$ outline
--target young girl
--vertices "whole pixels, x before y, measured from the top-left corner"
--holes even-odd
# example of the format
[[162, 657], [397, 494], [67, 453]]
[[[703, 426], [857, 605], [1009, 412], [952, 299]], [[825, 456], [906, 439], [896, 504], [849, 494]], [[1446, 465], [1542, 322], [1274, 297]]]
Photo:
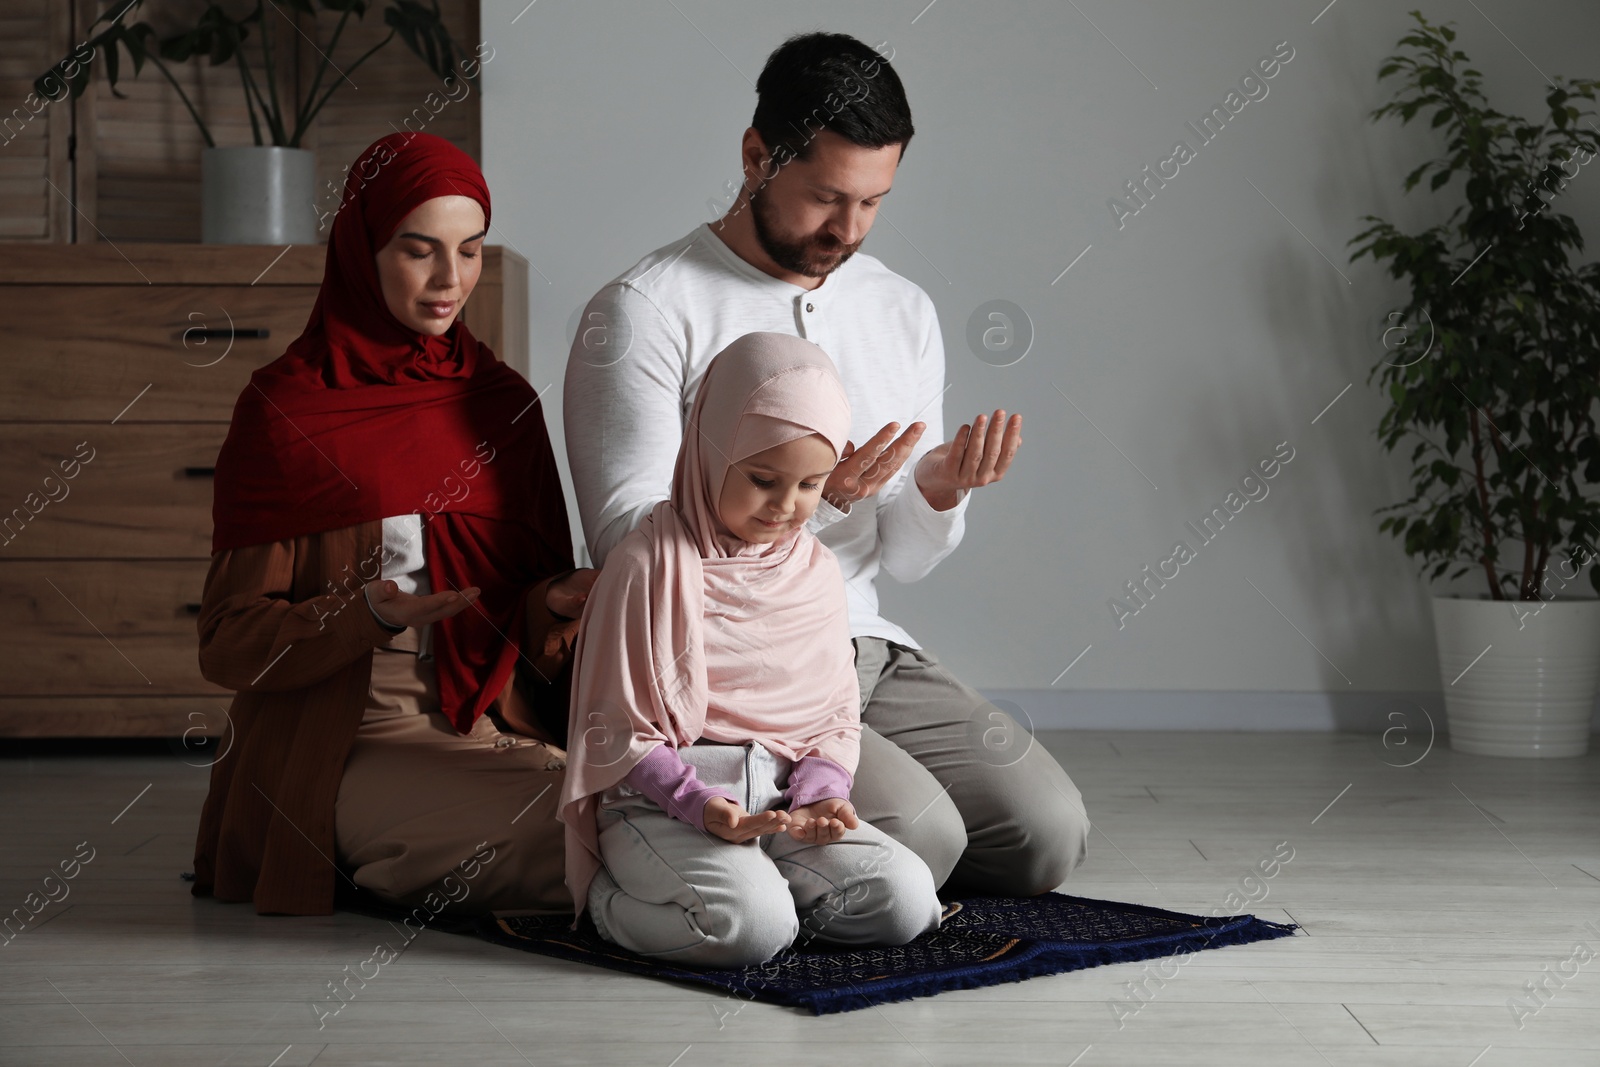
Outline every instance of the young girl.
[[587, 910], [602, 937], [642, 955], [691, 966], [738, 967], [765, 961], [799, 939], [858, 945], [905, 943], [939, 925], [941, 908], [930, 871], [919, 857], [858, 817], [848, 800], [859, 753], [859, 685], [853, 663], [842, 574], [834, 555], [805, 527], [850, 429], [850, 405], [831, 359], [814, 343], [786, 334], [752, 333], [733, 342], [710, 363], [695, 398], [675, 468], [672, 491], [610, 555], [585, 605], [575, 648], [567, 770], [559, 816], [566, 825], [566, 878], [579, 918]]

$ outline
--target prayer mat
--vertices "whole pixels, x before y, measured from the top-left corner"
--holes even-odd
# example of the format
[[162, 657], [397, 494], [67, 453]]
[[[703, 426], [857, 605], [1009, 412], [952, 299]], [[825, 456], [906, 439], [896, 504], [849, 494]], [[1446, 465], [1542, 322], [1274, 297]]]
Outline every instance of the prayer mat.
[[1248, 914], [1210, 918], [1130, 904], [1050, 893], [1034, 897], [974, 897], [946, 903], [940, 928], [898, 947], [851, 948], [814, 942], [786, 949], [765, 963], [738, 969], [701, 969], [653, 961], [601, 939], [586, 913], [577, 930], [569, 930], [571, 916], [484, 918], [476, 932], [489, 941], [543, 955], [692, 984], [742, 998], [810, 1009], [816, 1015], [862, 1009], [873, 1005], [1087, 968], [1107, 963], [1131, 961], [1290, 936], [1299, 926], [1265, 921]]

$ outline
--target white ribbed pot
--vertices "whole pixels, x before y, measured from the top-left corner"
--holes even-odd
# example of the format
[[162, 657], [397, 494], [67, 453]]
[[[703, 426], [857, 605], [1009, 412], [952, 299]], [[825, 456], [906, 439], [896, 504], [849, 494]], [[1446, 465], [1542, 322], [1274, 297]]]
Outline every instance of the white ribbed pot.
[[318, 217], [316, 209], [316, 154], [296, 147], [250, 146], [207, 148], [202, 151], [202, 242], [208, 244], [315, 244], [318, 239]]
[[1473, 600], [1436, 596], [1432, 600], [1441, 679], [1452, 750], [1477, 755], [1532, 758], [1582, 756], [1588, 751], [1591, 718], [1600, 681], [1600, 599], [1556, 599], [1548, 601], [1515, 601]]

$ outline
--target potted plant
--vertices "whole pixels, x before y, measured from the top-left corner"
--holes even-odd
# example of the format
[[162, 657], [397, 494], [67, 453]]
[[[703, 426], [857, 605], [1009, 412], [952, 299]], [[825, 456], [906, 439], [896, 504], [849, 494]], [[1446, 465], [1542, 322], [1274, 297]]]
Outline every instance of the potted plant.
[[[1411, 499], [1385, 507], [1381, 529], [1400, 539], [1430, 579], [1479, 572], [1488, 592], [1477, 599], [1434, 596], [1433, 611], [1451, 744], [1459, 752], [1507, 756], [1576, 756], [1586, 752], [1600, 666], [1600, 600], [1576, 595], [1580, 571], [1593, 560], [1600, 531], [1600, 504], [1585, 491], [1600, 480], [1594, 409], [1600, 394], [1600, 267], [1572, 262], [1584, 245], [1576, 223], [1556, 208], [1570, 181], [1600, 182], [1600, 165], [1589, 168], [1600, 142], [1600, 129], [1575, 102], [1595, 99], [1596, 81], [1555, 79], [1547, 96], [1548, 115], [1537, 123], [1489, 108], [1480, 80], [1448, 24], [1435, 25], [1413, 10], [1415, 23], [1378, 73], [1401, 80], [1395, 98], [1370, 113], [1373, 120], [1397, 115], [1404, 125], [1422, 113], [1446, 140], [1446, 151], [1405, 176], [1407, 192], [1431, 174], [1429, 188], [1455, 205], [1444, 221], [1412, 235], [1370, 214], [1350, 259], [1370, 255], [1411, 288], [1408, 304], [1390, 316], [1389, 353], [1368, 376], [1380, 378], [1391, 402], [1376, 431], [1387, 450], [1412, 441]], [[1599, 567], [1589, 572], [1589, 584], [1600, 592]]]
[[[146, 0], [117, 0], [90, 27], [105, 27], [35, 81], [35, 89], [44, 99], [78, 98], [88, 86], [94, 53], [103, 55], [110, 92], [119, 97], [120, 50], [126, 50], [136, 77], [148, 61], [172, 86], [198, 127], [206, 146], [202, 153], [202, 239], [207, 243], [314, 243], [317, 239], [315, 154], [300, 147], [315, 118], [332, 96], [367, 59], [398, 35], [438, 78], [447, 80], [455, 73], [457, 48], [442, 22], [437, 1], [390, 0], [383, 16], [390, 33], [346, 65], [336, 66], [332, 57], [351, 17], [363, 18], [371, 4], [364, 0], [255, 0], [254, 8], [235, 18], [243, 3], [209, 3], [189, 28], [162, 37], [149, 22], [127, 22]], [[251, 146], [218, 146], [202, 116], [169, 67], [203, 56], [214, 66], [235, 62], [255, 141]], [[293, 13], [315, 17], [318, 7], [339, 16], [326, 45], [308, 34], [319, 61], [302, 94], [287, 57], [303, 31], [292, 21]], [[476, 64], [467, 60], [460, 74], [475, 80]]]

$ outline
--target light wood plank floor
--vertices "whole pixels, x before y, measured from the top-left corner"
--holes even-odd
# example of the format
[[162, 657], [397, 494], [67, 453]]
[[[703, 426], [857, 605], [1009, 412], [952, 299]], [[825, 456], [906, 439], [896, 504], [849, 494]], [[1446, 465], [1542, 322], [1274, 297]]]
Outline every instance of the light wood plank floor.
[[[1129, 989], [1157, 963], [1117, 965], [820, 1018], [664, 983], [546, 959], [448, 934], [425, 932], [319, 1029], [327, 984], [395, 934], [385, 923], [347, 914], [311, 919], [259, 918], [247, 907], [193, 899], [178, 874], [188, 868], [207, 773], [164, 753], [0, 756], [0, 915], [22, 905], [62, 861], [94, 851], [68, 890], [0, 948], [0, 1064], [185, 1065], [579, 1064], [675, 1067], [726, 1065], [1208, 1065], [1472, 1067], [1600, 1065], [1600, 960], [1575, 962], [1575, 945], [1600, 953], [1600, 758], [1523, 762], [1462, 756], [1438, 745], [1412, 768], [1424, 738], [1403, 749], [1357, 734], [1041, 733], [1082, 788], [1095, 826], [1089, 858], [1062, 891], [1210, 914], [1254, 896], [1244, 910], [1305, 928], [1292, 939], [1206, 951], [1145, 981], [1142, 1002]], [[1253, 871], [1284, 841], [1294, 856], [1268, 880]], [[1542, 980], [1548, 992], [1517, 1017], [1507, 1002]]]

